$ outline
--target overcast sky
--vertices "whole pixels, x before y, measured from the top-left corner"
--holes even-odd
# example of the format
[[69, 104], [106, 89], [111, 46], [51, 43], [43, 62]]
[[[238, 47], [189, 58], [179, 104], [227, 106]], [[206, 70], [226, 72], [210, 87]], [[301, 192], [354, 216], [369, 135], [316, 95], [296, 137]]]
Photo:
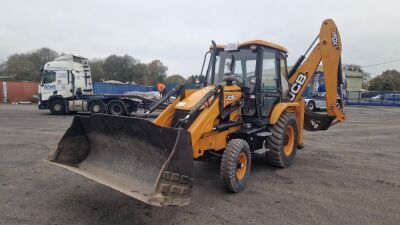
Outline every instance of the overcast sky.
[[[252, 1], [248, 0], [236, 1], [199, 0], [195, 1], [143, 1], [95, 0], [91, 1], [75, 0], [57, 1], [53, 0], [41, 1], [1, 0], [0, 13], [0, 61], [6, 60], [8, 55], [16, 52], [20, 53], [44, 47], [48, 47], [60, 52], [76, 54], [90, 58], [101, 58], [113, 54], [129, 54], [145, 63], [158, 58], [169, 68], [168, 75], [181, 74], [185, 76], [199, 73], [204, 53], [208, 48], [212, 39], [219, 43], [243, 41], [253, 39], [263, 39], [283, 45], [289, 49], [289, 64], [293, 63], [302, 54], [319, 31], [320, 25], [324, 18], [333, 18], [341, 33], [343, 45], [342, 59], [343, 63], [351, 63], [366, 65], [400, 59], [400, 1], [392, 0], [334, 1], [306, 0], [292, 1], [264, 0]], [[375, 75], [386, 69], [400, 69], [400, 61], [392, 63], [364, 68]]]

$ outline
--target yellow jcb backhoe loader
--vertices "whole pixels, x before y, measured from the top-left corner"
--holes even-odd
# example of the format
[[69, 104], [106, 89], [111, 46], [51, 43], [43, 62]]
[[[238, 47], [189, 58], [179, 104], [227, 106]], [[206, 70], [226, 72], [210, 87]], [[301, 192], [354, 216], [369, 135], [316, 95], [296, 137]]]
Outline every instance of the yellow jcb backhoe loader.
[[[149, 204], [159, 206], [188, 205], [193, 184], [193, 173], [194, 161], [202, 161], [218, 156], [221, 160], [220, 172], [223, 184], [228, 191], [239, 192], [244, 189], [249, 177], [252, 153], [265, 154], [268, 162], [274, 166], [285, 168], [293, 163], [297, 149], [303, 147], [303, 128], [312, 131], [325, 130], [335, 123], [345, 121], [343, 106], [337, 107], [337, 96], [342, 94], [341, 55], [342, 45], [339, 32], [332, 19], [323, 21], [319, 35], [304, 55], [302, 55], [288, 74], [286, 62], [287, 49], [279, 45], [260, 40], [222, 45], [213, 42], [204, 59], [205, 80], [201, 81], [202, 88], [194, 90], [185, 90], [183, 86], [178, 86], [167, 94], [146, 113], [150, 113], [173, 96], [177, 97], [153, 122], [140, 118], [96, 114], [89, 116], [76, 116], [54, 152], [49, 155], [50, 162], [117, 190], [125, 194]], [[322, 60], [326, 90], [327, 114], [318, 114], [305, 111], [303, 93], [313, 77], [317, 68]], [[308, 54], [313, 45], [313, 50]]]

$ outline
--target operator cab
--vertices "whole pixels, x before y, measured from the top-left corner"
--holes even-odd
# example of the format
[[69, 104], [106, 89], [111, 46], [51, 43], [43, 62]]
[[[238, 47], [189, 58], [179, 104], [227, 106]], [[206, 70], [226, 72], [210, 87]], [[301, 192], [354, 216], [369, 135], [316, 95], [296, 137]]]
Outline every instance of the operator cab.
[[242, 111], [245, 122], [256, 124], [260, 126], [266, 125], [269, 116], [274, 105], [283, 101], [289, 101], [289, 94], [288, 75], [286, 59], [287, 57], [287, 50], [282, 46], [260, 40], [255, 40], [246, 42], [223, 45], [215, 45], [216, 49], [211, 45], [211, 53], [210, 62], [207, 70], [206, 77], [207, 85], [223, 83], [224, 78], [233, 79], [233, 83], [241, 87], [243, 95], [243, 104]]

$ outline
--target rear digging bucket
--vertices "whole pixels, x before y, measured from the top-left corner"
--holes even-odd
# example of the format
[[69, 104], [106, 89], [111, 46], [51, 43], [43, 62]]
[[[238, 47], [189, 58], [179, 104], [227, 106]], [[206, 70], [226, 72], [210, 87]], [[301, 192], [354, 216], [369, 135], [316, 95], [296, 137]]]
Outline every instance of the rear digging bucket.
[[330, 126], [331, 127], [333, 120], [334, 122], [335, 117], [333, 116], [328, 115], [324, 114], [318, 114], [310, 111], [306, 109], [304, 116], [304, 129], [308, 131], [314, 132], [315, 131], [327, 130]]
[[190, 204], [190, 195], [193, 182], [193, 159], [190, 133], [183, 129], [166, 128], [158, 126], [149, 121], [143, 119], [96, 114], [89, 116], [75, 116], [71, 126], [60, 141], [56, 150], [49, 155], [48, 160], [54, 164], [74, 172], [119, 191], [134, 198], [152, 205], [160, 206], [175, 205], [181, 206]]

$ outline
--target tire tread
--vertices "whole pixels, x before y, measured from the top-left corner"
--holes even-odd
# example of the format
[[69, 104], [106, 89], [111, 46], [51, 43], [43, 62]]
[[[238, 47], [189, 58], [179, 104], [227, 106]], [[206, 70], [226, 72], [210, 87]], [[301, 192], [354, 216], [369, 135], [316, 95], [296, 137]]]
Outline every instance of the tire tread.
[[269, 147], [270, 151], [266, 153], [267, 161], [272, 165], [276, 167], [283, 168], [290, 166], [294, 158], [289, 160], [285, 157], [283, 152], [284, 138], [284, 133], [287, 126], [291, 123], [292, 126], [294, 126], [295, 132], [294, 155], [295, 155], [297, 148], [297, 139], [298, 131], [295, 114], [287, 112], [283, 112], [276, 124], [272, 125], [269, 129], [272, 134], [271, 136], [267, 138], [267, 143]]

